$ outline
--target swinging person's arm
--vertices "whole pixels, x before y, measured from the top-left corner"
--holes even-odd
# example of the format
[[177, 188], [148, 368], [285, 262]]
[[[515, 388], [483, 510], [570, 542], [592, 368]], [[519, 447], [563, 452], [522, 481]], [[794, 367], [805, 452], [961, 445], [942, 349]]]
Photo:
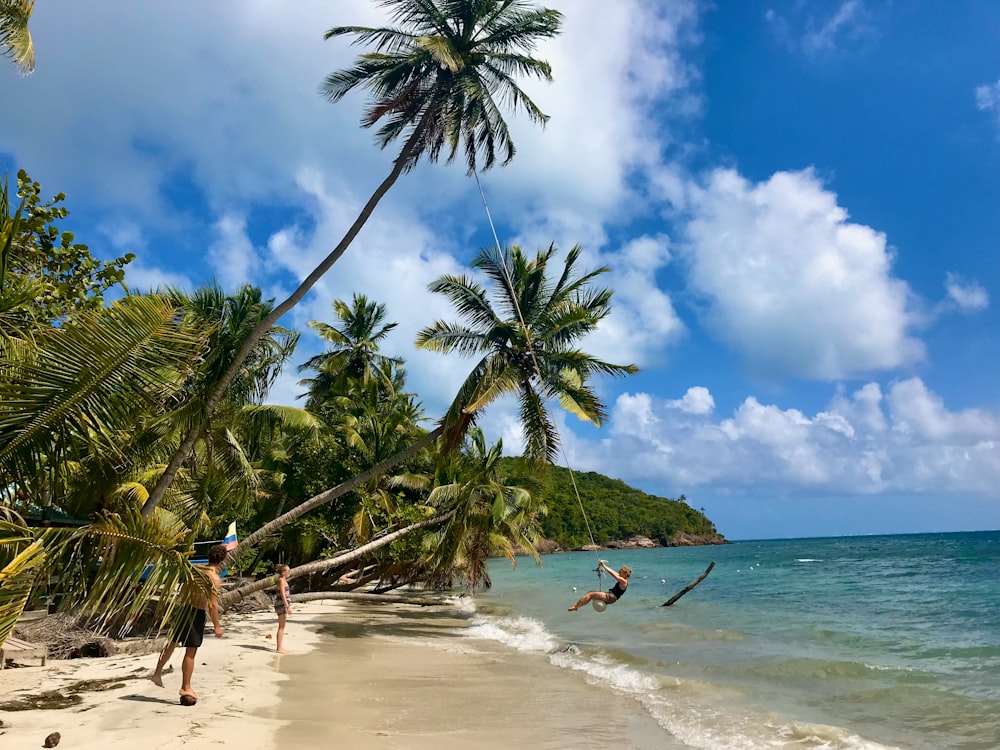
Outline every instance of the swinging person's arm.
[[616, 571], [612, 569], [607, 565], [606, 561], [601, 560], [600, 563], [603, 569], [611, 575], [617, 582], [624, 585], [627, 580]]

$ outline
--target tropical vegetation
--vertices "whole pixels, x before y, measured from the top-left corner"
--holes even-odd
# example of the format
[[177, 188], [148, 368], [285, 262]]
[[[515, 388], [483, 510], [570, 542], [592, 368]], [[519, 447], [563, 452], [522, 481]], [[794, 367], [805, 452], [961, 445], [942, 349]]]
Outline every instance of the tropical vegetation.
[[[516, 85], [516, 76], [550, 77], [549, 66], [529, 55], [537, 41], [558, 33], [560, 14], [517, 0], [382, 0], [396, 25], [390, 28], [336, 27], [327, 37], [350, 36], [371, 47], [351, 69], [330, 75], [322, 90], [333, 102], [362, 87], [373, 97], [362, 124], [377, 125], [379, 146], [405, 141], [386, 177], [338, 246], [286, 301], [276, 304], [254, 286], [134, 293], [126, 283], [131, 254], [101, 261], [59, 225], [68, 217], [61, 194], [44, 201], [41, 186], [19, 171], [15, 189], [5, 178], [0, 191], [0, 644], [26, 606], [68, 608], [109, 633], [125, 633], [152, 614], [154, 624], [166, 622], [184, 589], [208, 587], [207, 576], [193, 561], [236, 520], [242, 539], [227, 561], [234, 576], [246, 576], [222, 598], [227, 605], [274, 584], [273, 563], [287, 561], [298, 586], [345, 593], [363, 586], [379, 593], [413, 584], [433, 588], [489, 586], [487, 559], [532, 550], [554, 522], [567, 539], [578, 539], [579, 526], [557, 501], [560, 475], [544, 472], [557, 453], [560, 437], [550, 410], [557, 407], [598, 426], [607, 415], [593, 384], [595, 376], [628, 376], [636, 367], [599, 360], [580, 346], [610, 312], [612, 292], [596, 284], [606, 268], [582, 271], [579, 247], [562, 256], [553, 245], [530, 255], [517, 246], [481, 249], [467, 275], [444, 275], [428, 287], [452, 302], [459, 321], [432, 321], [414, 334], [416, 347], [450, 356], [471, 357], [471, 370], [444, 414], [429, 424], [417, 394], [409, 392], [404, 358], [380, 350], [395, 327], [383, 304], [359, 294], [333, 303], [332, 319], [308, 324], [327, 348], [301, 365], [304, 407], [267, 404], [268, 392], [294, 356], [300, 333], [275, 325], [346, 249], [392, 183], [422, 160], [463, 157], [469, 171], [511, 161], [515, 151], [500, 111], [501, 101], [543, 123], [546, 117]], [[525, 440], [524, 456], [513, 463], [477, 424], [485, 409], [504, 397], [516, 403]], [[17, 60], [32, 3], [0, 1], [0, 45]], [[648, 531], [642, 498], [635, 498], [637, 531]]]

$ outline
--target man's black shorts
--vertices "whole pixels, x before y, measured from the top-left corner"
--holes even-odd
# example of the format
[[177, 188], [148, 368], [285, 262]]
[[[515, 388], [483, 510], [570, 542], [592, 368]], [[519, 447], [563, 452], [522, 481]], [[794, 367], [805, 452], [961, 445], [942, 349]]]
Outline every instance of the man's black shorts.
[[189, 607], [178, 612], [175, 620], [176, 624], [171, 633], [171, 640], [179, 645], [189, 648], [199, 648], [203, 643], [207, 612], [203, 609], [197, 609]]

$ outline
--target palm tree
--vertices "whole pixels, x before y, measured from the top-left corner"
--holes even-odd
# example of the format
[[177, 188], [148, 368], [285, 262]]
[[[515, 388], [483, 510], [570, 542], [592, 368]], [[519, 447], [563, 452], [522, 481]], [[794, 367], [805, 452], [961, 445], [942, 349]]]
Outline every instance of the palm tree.
[[[383, 122], [375, 137], [381, 149], [401, 138], [406, 138], [389, 174], [376, 189], [340, 242], [285, 301], [276, 306], [237, 352], [225, 374], [205, 400], [205, 411], [211, 413], [258, 340], [287, 312], [292, 309], [345, 252], [373, 212], [378, 203], [403, 173], [412, 170], [422, 157], [434, 163], [446, 148], [450, 162], [462, 146], [468, 171], [476, 170], [481, 155], [483, 169], [493, 166], [499, 149], [506, 165], [516, 153], [500, 107], [524, 110], [531, 120], [543, 124], [548, 118], [517, 85], [515, 78], [523, 75], [551, 81], [550, 65], [529, 55], [539, 40], [556, 36], [561, 24], [561, 13], [519, 0], [380, 0], [398, 27], [375, 28], [356, 26], [333, 27], [325, 38], [353, 35], [357, 43], [374, 45], [374, 51], [362, 54], [353, 68], [329, 75], [321, 90], [331, 102], [337, 102], [356, 88], [368, 89], [372, 98], [361, 122], [365, 128]], [[192, 449], [197, 436], [191, 432], [181, 444], [142, 510], [148, 516], [160, 501], [175, 474]]]
[[558, 437], [545, 404], [549, 398], [556, 398], [561, 406], [580, 418], [599, 426], [606, 416], [603, 404], [587, 383], [594, 374], [621, 376], [637, 372], [636, 366], [606, 363], [574, 347], [576, 341], [594, 330], [610, 311], [611, 289], [589, 289], [591, 280], [609, 270], [606, 266], [578, 276], [574, 271], [581, 251], [577, 245], [568, 253], [561, 275], [555, 283], [547, 278], [548, 264], [556, 250], [554, 244], [530, 261], [517, 246], [483, 249], [471, 265], [482, 270], [498, 291], [496, 307], [483, 287], [466, 276], [445, 275], [430, 285], [431, 290], [447, 296], [465, 320], [466, 325], [439, 321], [417, 333], [417, 345], [427, 350], [471, 356], [482, 355], [459, 391], [443, 421], [450, 435], [458, 438], [486, 405], [506, 394], [515, 394], [519, 400], [521, 424], [525, 431], [527, 455], [541, 462], [554, 460]]
[[[350, 479], [303, 502], [248, 536], [240, 545], [252, 546], [316, 507], [333, 501], [404, 461], [443, 436], [445, 453], [458, 446], [478, 415], [487, 405], [508, 392], [520, 397], [522, 425], [526, 433], [528, 454], [537, 460], [552, 459], [557, 446], [555, 429], [545, 407], [545, 400], [554, 396], [564, 408], [598, 426], [606, 415], [602, 402], [587, 384], [594, 374], [624, 375], [637, 372], [636, 366], [606, 363], [574, 347], [575, 341], [591, 332], [610, 311], [611, 289], [592, 289], [591, 282], [608, 268], [578, 274], [575, 269], [581, 250], [575, 246], [567, 256], [558, 279], [548, 278], [548, 265], [556, 250], [553, 245], [529, 261], [518, 247], [481, 250], [474, 263], [494, 284], [496, 301], [491, 302], [486, 289], [464, 276], [445, 276], [429, 285], [432, 290], [446, 295], [470, 325], [436, 322], [418, 334], [417, 345], [430, 350], [481, 356], [438, 427], [398, 453]], [[453, 509], [421, 522], [412, 530], [440, 525], [451, 519], [458, 510]], [[264, 583], [232, 593], [231, 601], [275, 582], [267, 578]], [[355, 550], [336, 557], [343, 564], [358, 559]], [[328, 561], [318, 561], [305, 571], [322, 570]], [[362, 548], [376, 550], [382, 540], [377, 539]], [[406, 530], [391, 533], [394, 540]]]
[[[162, 508], [152, 519], [142, 519], [133, 511], [103, 514], [86, 527], [70, 532], [52, 529], [40, 534], [27, 528], [9, 512], [13, 497], [23, 492], [30, 502], [52, 497], [52, 489], [64, 481], [59, 474], [80, 455], [80, 447], [128, 463], [117, 436], [140, 428], [142, 422], [179, 394], [192, 364], [204, 351], [204, 339], [178, 324], [178, 311], [165, 297], [128, 297], [105, 308], [83, 311], [57, 328], [38, 328], [29, 338], [0, 341], [0, 484], [4, 515], [0, 530], [0, 631], [23, 606], [40, 569], [70, 577], [62, 589], [83, 614], [97, 615], [106, 625], [114, 618], [126, 623], [164, 590], [173, 591], [183, 581], [207, 587], [207, 580], [192, 567], [177, 546], [184, 526]], [[159, 597], [158, 613], [165, 617], [176, 598]], [[147, 565], [154, 571], [140, 586], [136, 584]]]
[[488, 558], [502, 555], [515, 564], [515, 552], [519, 548], [539, 559], [535, 547], [541, 535], [538, 517], [546, 511], [545, 505], [526, 488], [509, 484], [500, 471], [502, 440], [488, 447], [481, 429], [473, 428], [469, 433], [466, 448], [459, 457], [452, 481], [437, 486], [430, 493], [428, 504], [435, 507], [458, 507], [456, 514], [427, 538], [426, 546], [430, 553], [428, 565], [432, 572], [431, 581], [443, 587], [450, 588], [455, 574], [461, 575], [470, 588], [489, 587], [491, 583], [487, 566]]
[[299, 371], [314, 370], [318, 375], [302, 380], [298, 383], [308, 387], [307, 409], [314, 412], [328, 397], [344, 393], [348, 382], [353, 379], [365, 383], [382, 375], [382, 364], [402, 365], [403, 359], [385, 356], [379, 353], [379, 344], [399, 323], [384, 323], [387, 313], [385, 304], [369, 301], [365, 295], [354, 294], [351, 306], [338, 298], [333, 304], [335, 314], [341, 325], [336, 327], [320, 321], [309, 321], [309, 325], [332, 348], [313, 357], [299, 367]]
[[30, 74], [34, 68], [34, 53], [33, 42], [28, 28], [28, 24], [33, 11], [34, 0], [0, 0], [0, 53], [10, 58], [18, 69], [25, 75]]

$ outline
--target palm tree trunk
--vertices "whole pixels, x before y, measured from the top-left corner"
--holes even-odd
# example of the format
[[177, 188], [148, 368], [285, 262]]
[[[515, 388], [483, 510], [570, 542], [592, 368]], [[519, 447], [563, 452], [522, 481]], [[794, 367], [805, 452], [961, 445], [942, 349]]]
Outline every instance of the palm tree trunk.
[[[334, 249], [309, 275], [290, 296], [276, 307], [254, 330], [234, 357], [233, 361], [222, 377], [209, 394], [205, 403], [206, 415], [211, 416], [230, 383], [251, 351], [276, 322], [299, 302], [314, 285], [344, 253], [367, 221], [382, 198], [408, 167], [410, 158], [423, 134], [424, 124], [423, 121], [411, 135], [404, 147], [394, 162], [393, 169], [373, 193], [354, 222]], [[199, 433], [198, 429], [191, 429], [185, 437], [152, 491], [142, 509], [142, 517], [149, 517], [158, 505], [177, 472], [192, 450]]]
[[360, 486], [372, 478], [378, 476], [411, 457], [425, 447], [433, 443], [443, 432], [443, 427], [438, 427], [402, 451], [350, 479], [307, 500], [266, 524], [240, 542], [238, 547], [230, 551], [227, 560], [231, 560], [240, 549], [251, 547], [303, 515], [316, 508], [332, 501]]
[[[412, 524], [352, 550], [323, 560], [314, 561], [290, 570], [288, 575], [290, 579], [313, 574], [354, 562], [369, 553], [378, 550], [415, 531], [445, 523], [453, 518], [458, 510], [454, 509], [441, 515]], [[272, 575], [226, 593], [219, 597], [219, 602], [222, 607], [228, 607], [240, 601], [250, 594], [277, 585], [278, 575]]]

